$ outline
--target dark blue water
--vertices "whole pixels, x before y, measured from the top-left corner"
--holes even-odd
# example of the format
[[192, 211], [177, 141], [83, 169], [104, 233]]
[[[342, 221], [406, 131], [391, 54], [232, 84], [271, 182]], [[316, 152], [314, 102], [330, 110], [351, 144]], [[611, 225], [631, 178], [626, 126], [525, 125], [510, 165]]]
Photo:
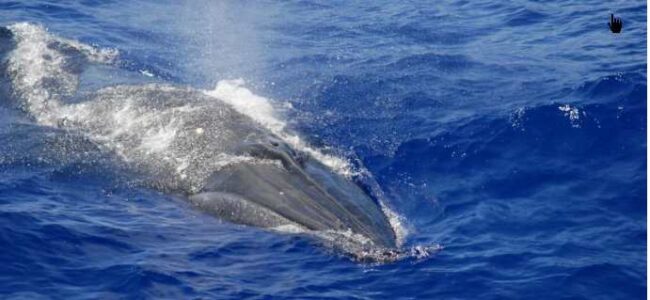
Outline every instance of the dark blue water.
[[[277, 103], [291, 103], [282, 118], [310, 144], [366, 166], [409, 231], [405, 247], [440, 244], [444, 249], [427, 258], [411, 258], [385, 265], [360, 264], [305, 237], [275, 233], [222, 222], [193, 208], [179, 196], [129, 184], [116, 160], [56, 137], [67, 134], [37, 123], [16, 106], [10, 94], [4, 93], [0, 102], [0, 290], [2, 298], [22, 299], [167, 298], [355, 298], [366, 299], [425, 298], [460, 299], [643, 299], [646, 288], [646, 7], [644, 1], [452, 1], [412, 2], [374, 1], [370, 3], [291, 1], [3, 1], [0, 5], [0, 26], [26, 21], [46, 27], [52, 35], [119, 50], [118, 77], [98, 76], [81, 84], [88, 87], [155, 80], [210, 90], [219, 80], [243, 78], [246, 88]], [[610, 11], [624, 18], [623, 34], [613, 35], [606, 27]]]

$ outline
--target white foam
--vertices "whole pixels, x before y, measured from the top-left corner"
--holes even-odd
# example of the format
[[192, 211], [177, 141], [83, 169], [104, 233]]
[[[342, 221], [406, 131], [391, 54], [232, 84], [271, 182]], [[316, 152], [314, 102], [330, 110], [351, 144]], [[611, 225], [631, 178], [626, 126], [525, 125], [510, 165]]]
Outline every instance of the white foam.
[[[577, 128], [581, 127], [580, 126], [580, 116], [581, 112], [578, 108], [574, 106], [570, 106], [569, 104], [565, 104], [558, 107], [560, 111], [564, 112], [564, 116], [568, 117], [571, 123], [572, 127]], [[586, 115], [586, 114], [583, 110], [582, 115]]]
[[74, 74], [64, 71], [65, 57], [48, 45], [54, 42], [62, 43], [79, 51], [92, 61], [103, 63], [109, 63], [117, 56], [118, 52], [112, 49], [96, 49], [90, 46], [74, 41], [51, 36], [44, 27], [28, 23], [17, 23], [7, 27], [13, 32], [16, 42], [16, 47], [9, 56], [8, 65], [9, 74], [14, 74], [13, 82], [14, 91], [26, 100], [22, 107], [31, 113], [41, 124], [53, 125], [57, 118], [52, 113], [60, 110], [60, 100], [62, 96], [69, 95], [76, 91], [78, 79]]
[[392, 210], [380, 200], [380, 204], [383, 212], [386, 216], [396, 236], [396, 243], [398, 247], [402, 247], [408, 234], [408, 230], [404, 224], [404, 218]]
[[[236, 79], [234, 80], [222, 80], [218, 82], [213, 90], [204, 91], [205, 94], [216, 98], [232, 106], [235, 110], [252, 118], [278, 136], [294, 148], [310, 154], [324, 164], [340, 174], [349, 177], [359, 174], [359, 171], [355, 170], [347, 160], [332, 155], [328, 155], [308, 145], [297, 135], [286, 132], [286, 123], [277, 117], [277, 114], [270, 100], [262, 96], [256, 95], [244, 87], [245, 83], [244, 79]], [[290, 104], [285, 103], [283, 107], [290, 108]]]

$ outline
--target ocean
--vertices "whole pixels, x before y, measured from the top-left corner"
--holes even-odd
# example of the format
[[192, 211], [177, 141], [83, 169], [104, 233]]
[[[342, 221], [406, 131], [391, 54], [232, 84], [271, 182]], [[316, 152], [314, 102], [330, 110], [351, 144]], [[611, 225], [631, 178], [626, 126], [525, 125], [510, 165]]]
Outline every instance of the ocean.
[[[0, 4], [0, 140], [0, 299], [643, 299], [646, 295], [646, 210], [647, 10], [645, 1], [250, 1], [167, 0], [101, 1], [3, 0]], [[115, 88], [132, 86], [166, 86], [194, 90], [229, 104], [341, 174], [375, 180], [402, 240], [406, 257], [389, 263], [360, 262], [310, 236], [232, 224], [199, 210], [185, 200], [182, 192], [196, 191], [209, 173], [237, 158], [222, 156], [214, 145], [173, 148], [181, 123], [194, 122], [200, 135], [220, 116], [179, 98], [178, 110], [165, 110], [156, 98]], [[99, 109], [84, 97], [100, 90], [114, 98]], [[621, 34], [612, 34], [607, 26], [611, 12], [624, 21]]]

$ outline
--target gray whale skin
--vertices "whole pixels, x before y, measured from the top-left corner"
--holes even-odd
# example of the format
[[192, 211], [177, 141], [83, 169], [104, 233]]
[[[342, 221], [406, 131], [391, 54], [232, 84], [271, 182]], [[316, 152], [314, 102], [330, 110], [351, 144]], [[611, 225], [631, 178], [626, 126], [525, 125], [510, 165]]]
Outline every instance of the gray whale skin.
[[244, 162], [230, 165], [212, 174], [202, 191], [189, 197], [190, 201], [204, 210], [230, 222], [265, 228], [278, 228], [283, 226], [292, 225], [310, 232], [322, 233], [336, 240], [331, 245], [341, 248], [358, 260], [381, 261], [392, 261], [399, 253], [396, 242], [396, 235], [388, 219], [377, 202], [371, 198], [356, 184], [338, 174], [307, 154], [295, 151], [285, 143], [269, 133], [268, 139], [264, 142], [244, 143], [238, 147], [237, 153], [267, 160], [277, 161], [277, 164], [265, 164]]

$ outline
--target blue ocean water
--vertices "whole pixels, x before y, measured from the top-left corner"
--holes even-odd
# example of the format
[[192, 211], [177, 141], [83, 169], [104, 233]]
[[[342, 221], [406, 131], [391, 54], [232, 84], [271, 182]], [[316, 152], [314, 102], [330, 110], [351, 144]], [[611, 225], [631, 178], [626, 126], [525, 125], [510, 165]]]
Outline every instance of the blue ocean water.
[[[452, 299], [643, 299], [646, 288], [646, 4], [642, 1], [375, 1], [368, 3], [352, 1], [3, 1], [0, 5], [0, 26], [27, 22], [45, 27], [51, 35], [120, 52], [112, 71], [91, 71], [80, 84], [81, 89], [156, 81], [209, 90], [222, 80], [243, 79], [243, 87], [283, 108], [282, 120], [311, 145], [364, 166], [377, 181], [408, 231], [405, 247], [440, 244], [442, 249], [428, 257], [410, 258], [387, 264], [361, 264], [304, 236], [276, 233], [223, 222], [192, 207], [177, 195], [133, 184], [139, 175], [107, 153], [65, 138], [71, 134], [36, 122], [12, 97], [4, 45], [0, 103], [0, 296], [11, 299], [180, 298], [217, 299], [265, 298]], [[606, 26], [610, 12], [624, 18], [623, 34], [613, 35]]]

